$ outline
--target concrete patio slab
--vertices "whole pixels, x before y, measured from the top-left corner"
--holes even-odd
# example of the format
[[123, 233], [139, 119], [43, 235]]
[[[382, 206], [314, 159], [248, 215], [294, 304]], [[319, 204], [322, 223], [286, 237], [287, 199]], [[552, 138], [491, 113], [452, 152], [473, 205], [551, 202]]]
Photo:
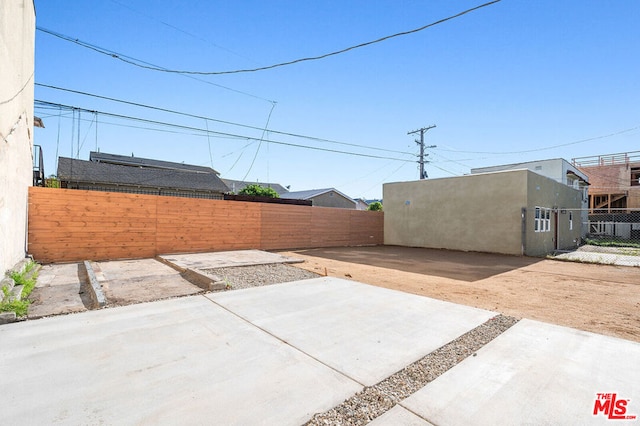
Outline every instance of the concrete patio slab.
[[32, 302], [29, 307], [28, 314], [28, 318], [39, 318], [45, 316], [86, 311], [90, 303], [88, 294], [84, 294], [84, 272], [81, 265], [76, 263], [64, 264], [46, 265], [41, 268], [39, 272], [35, 287], [29, 298]]
[[[630, 341], [524, 319], [477, 352], [477, 356], [468, 358], [405, 400], [400, 404], [437, 425], [553, 424], [572, 425], [605, 424], [609, 418], [604, 409], [594, 410], [598, 394], [614, 394], [618, 401], [625, 401], [626, 411], [622, 410], [615, 414], [636, 416], [640, 414], [640, 344]], [[614, 424], [627, 424], [626, 420], [616, 420]], [[607, 404], [603, 398], [599, 403]], [[635, 418], [627, 420], [636, 423]]]
[[174, 297], [196, 294], [202, 292], [202, 289], [186, 280], [174, 269], [154, 259], [139, 259], [141, 260], [92, 262], [95, 273], [110, 306], [124, 305]]
[[433, 424], [428, 422], [415, 414], [398, 405], [396, 405], [391, 409], [367, 424], [371, 426], [434, 426]]
[[364, 385], [372, 385], [493, 317], [496, 313], [336, 278], [325, 277], [260, 288], [256, 288], [206, 295], [210, 299], [254, 324]]
[[300, 425], [315, 413], [327, 410], [361, 389], [360, 385], [223, 309], [202, 296], [182, 298], [0, 326], [0, 375], [3, 387], [2, 422], [8, 424], [55, 424], [257, 424]]
[[299, 263], [303, 260], [259, 250], [239, 250], [237, 251], [215, 252], [203, 253], [162, 255], [157, 256], [163, 261], [183, 269], [208, 269], [239, 266], [257, 265], [279, 263]]

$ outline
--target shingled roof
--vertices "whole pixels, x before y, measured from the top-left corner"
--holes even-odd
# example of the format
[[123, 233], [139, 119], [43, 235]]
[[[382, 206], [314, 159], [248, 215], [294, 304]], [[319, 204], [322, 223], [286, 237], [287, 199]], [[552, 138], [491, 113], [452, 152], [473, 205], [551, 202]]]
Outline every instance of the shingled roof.
[[295, 199], [300, 199], [307, 200], [326, 193], [330, 192], [334, 192], [349, 200], [353, 201], [355, 205], [355, 201], [350, 197], [334, 188], [326, 188], [322, 189], [315, 189], [309, 190], [288, 192], [286, 195], [286, 198]]
[[136, 167], [93, 161], [89, 161], [60, 157], [58, 161], [58, 178], [69, 183], [81, 183], [116, 185], [122, 185], [142, 187], [205, 191], [219, 193], [224, 193], [230, 191], [227, 187], [214, 172], [207, 173], [173, 169], [146, 167]]
[[186, 164], [152, 159], [138, 157], [104, 153], [92, 151], [90, 153], [90, 161], [119, 165], [163, 169], [180, 170], [203, 173], [214, 173], [219, 176], [219, 172], [209, 167]]

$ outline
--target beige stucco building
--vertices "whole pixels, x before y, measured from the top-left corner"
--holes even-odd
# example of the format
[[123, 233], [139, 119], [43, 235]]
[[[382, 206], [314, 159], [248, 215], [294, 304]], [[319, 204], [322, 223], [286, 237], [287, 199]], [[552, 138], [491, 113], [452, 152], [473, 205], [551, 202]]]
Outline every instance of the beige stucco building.
[[518, 170], [476, 174], [456, 177], [384, 184], [383, 191], [385, 209], [384, 224], [384, 244], [469, 251], [490, 252], [517, 255], [542, 256], [559, 249], [575, 248], [579, 242], [581, 233], [581, 221], [577, 213], [582, 203], [582, 191], [575, 189], [529, 170]]
[[33, 141], [34, 66], [35, 12], [33, 0], [1, 0], [0, 5], [0, 237], [0, 268], [3, 272], [12, 267], [26, 255], [26, 240], [28, 197], [28, 187], [32, 185], [33, 175], [32, 161]]

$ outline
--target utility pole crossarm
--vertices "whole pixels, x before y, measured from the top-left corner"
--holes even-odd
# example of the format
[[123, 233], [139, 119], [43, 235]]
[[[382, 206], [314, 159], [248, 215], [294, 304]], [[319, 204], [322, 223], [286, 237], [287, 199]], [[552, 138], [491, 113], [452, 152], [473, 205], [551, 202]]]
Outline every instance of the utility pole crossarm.
[[418, 162], [420, 165], [420, 180], [427, 178], [428, 176], [424, 167], [426, 162], [424, 157], [429, 155], [425, 153], [425, 148], [434, 148], [437, 146], [433, 145], [425, 147], [424, 142], [424, 134], [429, 130], [436, 127], [436, 125], [432, 125], [430, 126], [421, 128], [407, 133], [409, 135], [420, 133], [420, 140], [415, 141], [420, 147], [419, 161]]

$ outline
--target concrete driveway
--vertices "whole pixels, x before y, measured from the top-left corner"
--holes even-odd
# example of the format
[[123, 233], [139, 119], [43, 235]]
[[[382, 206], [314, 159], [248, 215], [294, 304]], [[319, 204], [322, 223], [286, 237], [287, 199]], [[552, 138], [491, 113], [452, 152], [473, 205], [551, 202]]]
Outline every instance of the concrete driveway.
[[[0, 326], [0, 375], [3, 392], [2, 421], [8, 424], [255, 424], [300, 425], [311, 419], [314, 413], [323, 412], [493, 317], [493, 312], [334, 278], [327, 277], [284, 284], [139, 304]], [[602, 424], [607, 421], [604, 407], [611, 397], [626, 401], [626, 416], [640, 415], [640, 344], [532, 321], [522, 321], [374, 421], [378, 424]], [[599, 393], [605, 394], [597, 412], [592, 414]]]

